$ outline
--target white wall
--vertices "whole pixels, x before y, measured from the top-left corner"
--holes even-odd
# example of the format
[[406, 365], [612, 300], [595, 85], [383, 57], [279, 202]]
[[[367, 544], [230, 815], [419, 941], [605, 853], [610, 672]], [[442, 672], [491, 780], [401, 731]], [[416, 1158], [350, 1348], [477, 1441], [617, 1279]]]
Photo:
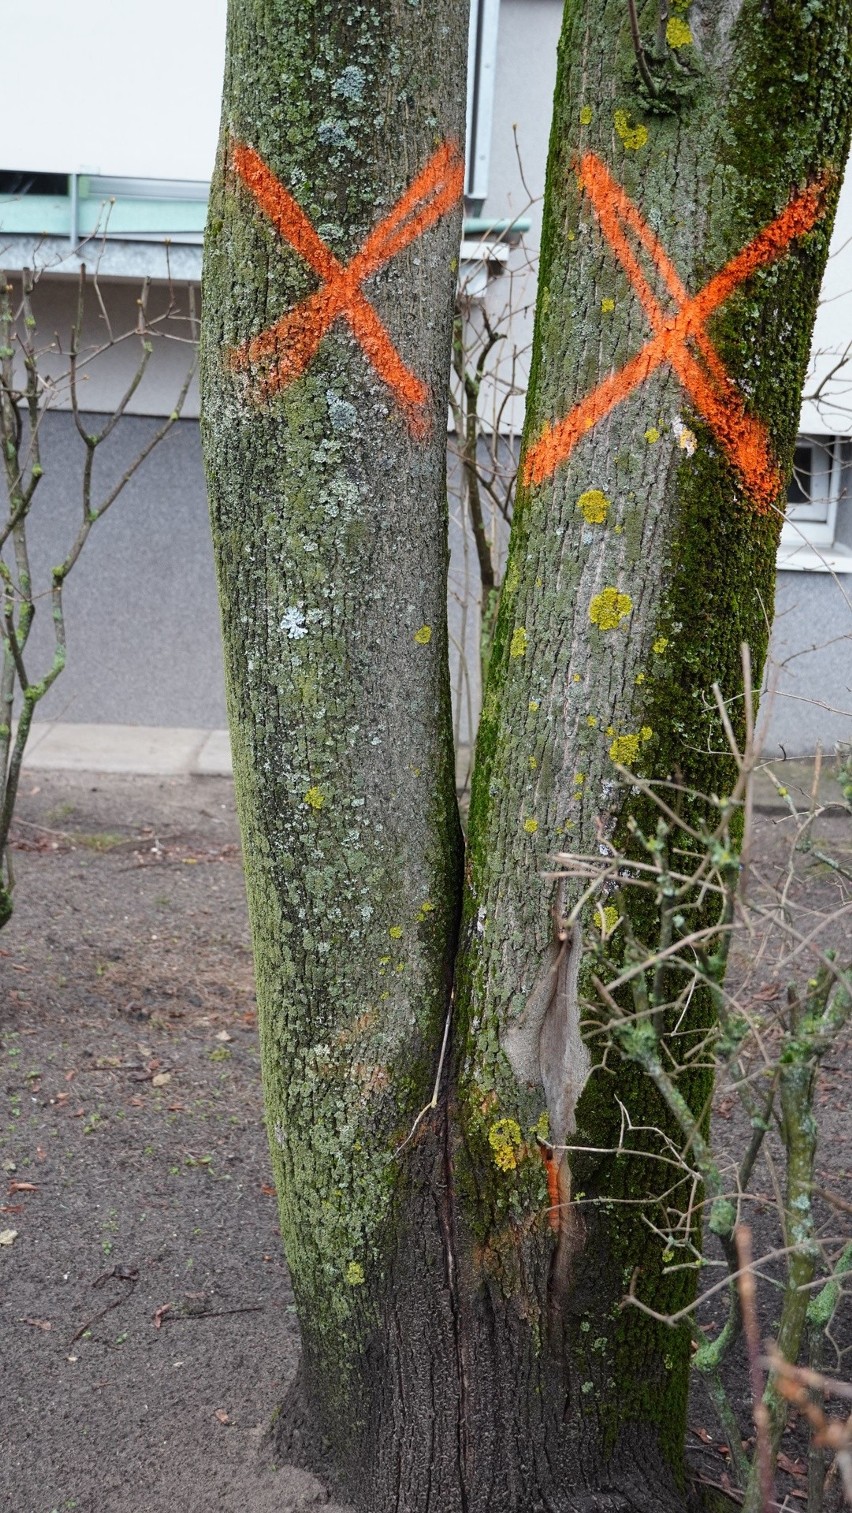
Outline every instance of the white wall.
[[0, 31], [3, 59], [3, 85], [0, 97], [0, 168], [56, 173], [89, 172], [120, 176], [205, 180], [211, 174], [218, 129], [223, 67], [226, 0], [0, 0]]

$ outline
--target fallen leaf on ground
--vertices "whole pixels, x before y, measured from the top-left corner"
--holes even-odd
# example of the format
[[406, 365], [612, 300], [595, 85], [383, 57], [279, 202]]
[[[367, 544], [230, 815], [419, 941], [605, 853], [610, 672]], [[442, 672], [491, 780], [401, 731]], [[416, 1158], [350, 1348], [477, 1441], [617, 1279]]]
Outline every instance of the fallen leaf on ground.
[[9, 1183], [8, 1192], [11, 1197], [14, 1193], [25, 1192], [34, 1192], [38, 1191], [37, 1185], [29, 1182], [14, 1180]]
[[275, 1186], [268, 1184], [262, 1184], [261, 1189], [261, 1193], [265, 1195], [275, 1195]]
[[163, 1320], [172, 1308], [171, 1302], [159, 1307], [153, 1314], [152, 1319], [155, 1329], [159, 1330]]
[[231, 1042], [234, 1038], [227, 1032], [229, 1031], [223, 1029], [216, 1034], [215, 1039], [222, 1042]]
[[11, 1246], [18, 1236], [18, 1231], [14, 1229], [5, 1229], [0, 1232], [0, 1246]]
[[231, 1421], [227, 1412], [223, 1408], [215, 1411], [214, 1417], [222, 1424], [229, 1424]]
[[806, 1473], [806, 1467], [803, 1461], [799, 1460], [793, 1461], [784, 1452], [779, 1452], [777, 1458], [777, 1463], [780, 1469], [795, 1477], [803, 1477]]
[[46, 1150], [42, 1146], [38, 1145], [35, 1152], [37, 1160], [42, 1161], [46, 1158]]
[[49, 1331], [52, 1327], [51, 1321], [37, 1318], [23, 1317], [21, 1322], [43, 1331]]
[[151, 1081], [153, 1087], [159, 1087], [167, 1085], [171, 1080], [171, 1073], [167, 1072], [159, 1072], [152, 1077]]

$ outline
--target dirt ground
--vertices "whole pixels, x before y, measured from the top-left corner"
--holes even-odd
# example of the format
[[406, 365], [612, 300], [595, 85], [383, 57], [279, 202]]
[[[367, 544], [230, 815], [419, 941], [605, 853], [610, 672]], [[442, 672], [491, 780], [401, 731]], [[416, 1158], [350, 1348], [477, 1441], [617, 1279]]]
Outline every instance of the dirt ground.
[[[263, 1123], [250, 950], [232, 785], [225, 779], [167, 780], [39, 773], [25, 776], [16, 832], [17, 912], [0, 938], [0, 1066], [7, 1097], [0, 1139], [0, 1235], [16, 1232], [0, 1248], [0, 1387], [4, 1448], [0, 1466], [0, 1508], [16, 1513], [156, 1513], [175, 1506], [188, 1513], [296, 1513], [318, 1507], [338, 1513], [320, 1483], [301, 1469], [273, 1466], [263, 1434], [296, 1369], [299, 1336], [280, 1241]], [[849, 1052], [839, 1045], [826, 1064], [820, 1099], [824, 1128], [819, 1180], [852, 1200], [852, 1122], [849, 1118]], [[706, 1480], [723, 1486], [726, 1472], [717, 1429], [700, 1392], [692, 1405], [690, 1441], [696, 1467]], [[794, 1434], [785, 1444], [787, 1508], [803, 1505], [801, 1444]], [[843, 881], [815, 863], [805, 882], [812, 896], [843, 897]], [[779, 836], [777, 815], [761, 822], [761, 853], [769, 864]], [[849, 820], [841, 815], [832, 840], [850, 856]], [[841, 927], [850, 952], [850, 915]]]

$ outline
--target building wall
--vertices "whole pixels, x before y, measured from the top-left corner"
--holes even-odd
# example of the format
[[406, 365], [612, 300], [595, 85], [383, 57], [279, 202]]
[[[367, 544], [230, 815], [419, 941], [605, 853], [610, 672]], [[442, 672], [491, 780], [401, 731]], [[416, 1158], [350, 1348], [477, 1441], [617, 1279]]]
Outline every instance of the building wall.
[[[39, 720], [220, 728], [226, 723], [218, 608], [197, 421], [179, 421], [146, 461], [104, 518], [95, 526], [66, 584], [65, 597], [68, 652], [66, 668], [39, 707]], [[36, 593], [49, 593], [51, 566], [66, 556], [81, 516], [80, 485], [85, 450], [69, 412], [47, 415], [41, 437], [44, 475], [34, 498], [31, 519], [31, 562]], [[157, 428], [156, 420], [129, 415], [96, 454], [94, 501], [98, 502], [136, 458]], [[53, 645], [49, 596], [40, 598], [26, 655], [27, 674], [34, 680], [51, 664]], [[97, 426], [97, 417], [86, 417], [87, 425]]]

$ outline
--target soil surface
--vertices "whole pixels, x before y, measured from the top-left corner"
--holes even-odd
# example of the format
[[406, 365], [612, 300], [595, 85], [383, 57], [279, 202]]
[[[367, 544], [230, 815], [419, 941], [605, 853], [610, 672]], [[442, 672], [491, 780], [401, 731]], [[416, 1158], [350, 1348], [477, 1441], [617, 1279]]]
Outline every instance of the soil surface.
[[[263, 1119], [250, 948], [232, 783], [224, 779], [155, 779], [42, 773], [25, 775], [16, 828], [16, 914], [0, 938], [0, 1067], [7, 1100], [0, 1127], [0, 1381], [4, 1450], [0, 1466], [0, 1508], [15, 1513], [156, 1513], [176, 1506], [184, 1513], [296, 1513], [318, 1507], [341, 1513], [319, 1482], [302, 1469], [274, 1466], [264, 1433], [295, 1372], [300, 1342], [277, 1222]], [[848, 1038], [827, 1058], [820, 1095], [820, 1182], [852, 1201]], [[828, 866], [809, 856], [802, 885], [812, 905], [847, 906], [832, 939], [847, 959], [852, 956], [851, 887]], [[706, 1481], [723, 1487], [727, 1473], [720, 1433], [699, 1390], [690, 1415], [695, 1468]], [[765, 869], [784, 864], [784, 824], [776, 813], [760, 820], [756, 858]], [[802, 1437], [794, 1431], [784, 1445], [790, 1468], [778, 1482], [790, 1510], [803, 1505]], [[827, 844], [850, 865], [849, 815], [838, 813], [822, 825]], [[783, 991], [769, 955], [749, 991]], [[748, 1423], [744, 1362], [738, 1358], [731, 1390]], [[764, 1321], [771, 1328], [771, 1290]]]

